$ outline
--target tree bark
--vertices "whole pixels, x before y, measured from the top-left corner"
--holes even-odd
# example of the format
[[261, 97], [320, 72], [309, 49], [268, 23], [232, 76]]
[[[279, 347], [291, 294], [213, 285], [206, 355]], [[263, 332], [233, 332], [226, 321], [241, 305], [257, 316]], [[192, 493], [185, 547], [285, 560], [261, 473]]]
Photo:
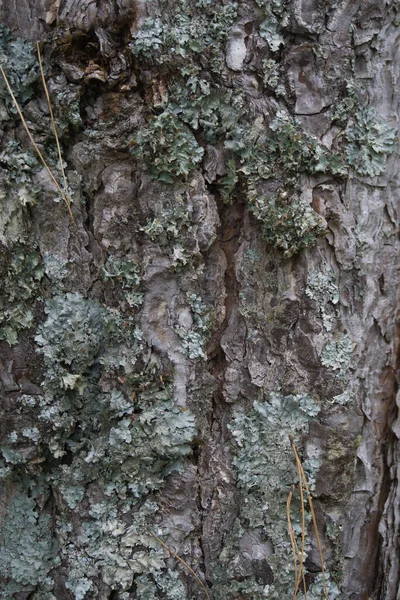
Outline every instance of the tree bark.
[[[233, 3], [202, 0], [27, 1], [21, 7], [4, 0], [0, 6], [0, 60], [32, 134], [62, 190], [63, 177], [33, 40], [40, 40], [46, 78], [64, 160], [67, 190], [59, 192], [34, 150], [4, 83], [0, 88], [0, 262], [1, 492], [0, 589], [2, 598], [49, 600], [111, 599], [226, 600], [277, 598], [307, 597], [352, 600], [400, 600], [398, 358], [398, 210], [400, 161], [397, 147], [399, 15], [396, 3], [375, 1], [249, 0]], [[296, 448], [314, 499], [311, 505], [294, 452]]]

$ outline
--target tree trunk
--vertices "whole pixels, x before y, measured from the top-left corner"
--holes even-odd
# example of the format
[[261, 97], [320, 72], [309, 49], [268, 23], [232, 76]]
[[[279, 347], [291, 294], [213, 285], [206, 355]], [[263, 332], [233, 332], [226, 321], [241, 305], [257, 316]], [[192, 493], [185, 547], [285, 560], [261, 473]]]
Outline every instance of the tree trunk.
[[[1, 463], [0, 586], [2, 598], [28, 599], [252, 600], [306, 598], [400, 600], [399, 507], [398, 331], [397, 326], [399, 157], [396, 148], [397, 83], [400, 71], [397, 4], [393, 2], [294, 0], [192, 0], [28, 1], [18, 7], [6, 0], [0, 5], [0, 61], [48, 169], [37, 155], [4, 82], [0, 88], [0, 266]], [[40, 39], [44, 70], [64, 161], [65, 185], [34, 43]]]

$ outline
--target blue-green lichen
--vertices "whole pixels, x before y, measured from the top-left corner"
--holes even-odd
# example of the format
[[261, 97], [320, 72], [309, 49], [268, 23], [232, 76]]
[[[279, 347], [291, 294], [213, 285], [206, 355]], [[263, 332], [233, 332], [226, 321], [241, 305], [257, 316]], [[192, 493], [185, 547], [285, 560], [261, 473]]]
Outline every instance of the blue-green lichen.
[[9, 260], [2, 278], [2, 288], [0, 292], [0, 339], [4, 339], [11, 345], [17, 344], [19, 332], [32, 327], [34, 323], [34, 308], [40, 297], [39, 290], [44, 271], [40, 253], [24, 244], [14, 244], [6, 255], [10, 256]]
[[118, 282], [124, 292], [124, 296], [129, 306], [138, 308], [143, 303], [143, 293], [140, 289], [141, 280], [142, 280], [140, 267], [135, 259], [119, 258], [110, 256], [101, 269], [101, 274], [104, 280], [110, 282], [113, 286]]
[[335, 322], [338, 318], [337, 310], [335, 308], [339, 301], [339, 291], [336, 283], [336, 279], [333, 270], [328, 270], [315, 272], [310, 275], [308, 279], [306, 291], [307, 296], [316, 302], [319, 311], [321, 315], [324, 327], [326, 331], [331, 332]]
[[[39, 70], [33, 43], [22, 39], [13, 37], [8, 28], [0, 24], [0, 64], [5, 70], [14, 94], [20, 104], [23, 104], [32, 98], [34, 92], [33, 85], [37, 80], [39, 76]], [[8, 109], [11, 113], [16, 114], [16, 111], [2, 77], [0, 77], [0, 98], [5, 102]]]
[[202, 54], [206, 54], [211, 62], [211, 69], [218, 60], [218, 54], [221, 48], [221, 44], [226, 41], [229, 30], [237, 14], [237, 3], [229, 3], [224, 6], [215, 6], [215, 4], [206, 4], [201, 12], [194, 13], [188, 2], [184, 0], [174, 5], [173, 10], [165, 10], [162, 17], [147, 18], [136, 33], [131, 46], [133, 54], [149, 62], [168, 68], [180, 69], [182, 73], [199, 71], [196, 63]]
[[321, 354], [321, 363], [325, 366], [337, 372], [337, 373], [341, 378], [345, 377], [350, 366], [350, 361], [353, 350], [353, 343], [348, 334], [340, 333], [335, 336], [335, 338], [327, 342], [324, 347]]
[[252, 199], [250, 205], [251, 211], [261, 223], [263, 236], [268, 242], [282, 251], [285, 257], [290, 257], [304, 248], [314, 245], [319, 237], [327, 233], [326, 221], [318, 215], [309, 205], [300, 198], [288, 197], [283, 194], [274, 198], [269, 198], [263, 195], [252, 194]]
[[349, 125], [346, 131], [346, 135], [347, 143], [345, 149], [347, 159], [350, 165], [361, 175], [374, 177], [382, 174], [385, 169], [387, 157], [394, 152], [396, 144], [396, 129], [389, 123], [371, 107], [367, 107], [358, 110], [355, 115], [353, 123]]
[[186, 178], [192, 170], [198, 166], [202, 159], [204, 151], [188, 127], [174, 115], [166, 111], [149, 122], [147, 127], [141, 129], [131, 141], [132, 151], [135, 156], [146, 163], [151, 177], [167, 183], [173, 183], [176, 178]]
[[[47, 301], [45, 307], [46, 320], [39, 326], [36, 341], [44, 360], [43, 395], [20, 397], [21, 410], [33, 410], [37, 416], [37, 424], [21, 429], [21, 438], [36, 446], [38, 459], [31, 481], [35, 480], [38, 473], [57, 495], [59, 510], [55, 530], [59, 548], [48, 557], [38, 538], [30, 540], [32, 557], [41, 552], [41, 564], [37, 561], [40, 577], [35, 581], [38, 594], [52, 593], [53, 583], [47, 576], [48, 571], [62, 562], [68, 565], [66, 586], [75, 600], [98, 597], [99, 585], [105, 585], [121, 594], [129, 591], [133, 584], [146, 595], [163, 593], [172, 600], [185, 600], [186, 592], [178, 573], [170, 569], [164, 561], [165, 551], [149, 533], [155, 528], [158, 508], [153, 496], [162, 486], [170, 473], [185, 469], [197, 431], [193, 414], [173, 402], [171, 386], [161, 378], [155, 362], [146, 354], [146, 366], [135, 372], [135, 361], [145, 350], [140, 334], [131, 319], [77, 293], [65, 293]], [[10, 447], [3, 447], [4, 467], [1, 472], [6, 479], [28, 462]], [[124, 372], [125, 389], [103, 389], [101, 376]], [[7, 590], [20, 590], [21, 577], [14, 571], [7, 571]], [[122, 283], [126, 274], [128, 289], [137, 269], [122, 269]], [[2, 546], [6, 557], [14, 550], [6, 539]], [[18, 432], [9, 439], [10, 446], [20, 439]], [[79, 527], [71, 517], [72, 511], [79, 516]], [[192, 304], [200, 310], [199, 300], [194, 298]]]
[[[254, 402], [251, 411], [236, 410], [229, 428], [232, 434], [235, 454], [233, 462], [237, 475], [237, 486], [242, 494], [241, 507], [238, 520], [227, 537], [220, 559], [220, 566], [217, 571], [219, 581], [215, 587], [215, 596], [218, 600], [226, 597], [228, 591], [243, 592], [251, 591], [254, 599], [274, 598], [282, 600], [292, 598], [294, 577], [292, 565], [290, 538], [287, 532], [286, 503], [291, 484], [297, 480], [297, 471], [288, 436], [293, 435], [298, 445], [301, 434], [307, 431], [309, 422], [317, 416], [319, 408], [312, 398], [305, 394], [283, 396], [278, 393], [271, 393], [264, 402]], [[271, 573], [270, 581], [263, 584], [241, 574], [239, 563], [235, 556], [245, 531], [244, 527], [262, 536], [267, 563]], [[295, 531], [299, 532], [299, 515], [293, 515]], [[265, 573], [267, 568], [264, 564]]]
[[5, 169], [7, 173], [2, 182], [4, 188], [8, 193], [12, 190], [22, 207], [29, 204], [33, 204], [39, 199], [41, 188], [34, 183], [33, 176], [39, 169], [40, 165], [36, 157], [33, 152], [23, 150], [19, 141], [15, 140], [11, 140], [6, 144], [4, 148], [0, 153], [0, 165], [1, 169]]
[[193, 321], [190, 327], [175, 326], [175, 330], [182, 341], [182, 352], [186, 354], [191, 359], [201, 358], [206, 359], [207, 357], [204, 347], [209, 338], [211, 326], [211, 316], [206, 306], [201, 298], [195, 294], [188, 294], [188, 299], [193, 317]]
[[31, 592], [39, 585], [44, 589], [50, 589], [53, 583], [49, 574], [52, 568], [60, 562], [56, 559], [57, 548], [52, 533], [52, 522], [50, 514], [37, 506], [35, 499], [39, 494], [46, 493], [45, 489], [31, 488], [24, 477], [24, 482], [15, 485], [12, 498], [8, 505], [7, 512], [0, 526], [1, 539], [0, 550], [0, 574], [6, 582], [0, 592], [2, 598], [7, 599], [17, 592]]

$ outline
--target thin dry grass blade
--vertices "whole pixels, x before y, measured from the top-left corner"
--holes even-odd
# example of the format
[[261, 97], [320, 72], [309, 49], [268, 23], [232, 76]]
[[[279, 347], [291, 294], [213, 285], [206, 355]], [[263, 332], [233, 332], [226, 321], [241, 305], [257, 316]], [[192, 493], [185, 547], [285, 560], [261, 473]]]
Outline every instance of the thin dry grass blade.
[[211, 600], [211, 599], [205, 586], [199, 577], [193, 569], [177, 554], [158, 537], [152, 532], [150, 532], [150, 535], [159, 542], [161, 546], [169, 552], [175, 558], [192, 574], [199, 584], [205, 593], [207, 600]]
[[17, 100], [16, 99], [4, 70], [0, 64], [0, 72], [3, 78], [7, 88], [13, 101], [15, 107], [20, 117], [26, 132], [40, 160], [45, 168], [60, 194], [64, 201], [67, 207], [72, 223], [75, 224], [74, 218], [71, 209], [70, 203], [68, 197], [64, 193], [50, 169], [45, 160], [30, 131]]
[[[295, 582], [295, 587], [297, 583], [298, 568], [297, 564], [299, 552], [291, 520], [290, 511], [291, 506], [291, 502], [294, 490], [294, 484], [292, 484], [288, 497], [286, 506], [286, 510], [288, 525], [289, 534], [290, 538], [293, 555], [294, 570]], [[297, 591], [295, 591], [293, 598], [296, 600]]]
[[58, 153], [59, 161], [63, 179], [65, 197], [70, 201], [68, 190], [68, 186], [64, 168], [63, 166], [63, 162], [57, 129], [51, 104], [50, 97], [47, 85], [44, 74], [39, 42], [37, 42], [37, 52], [40, 70], [43, 86], [45, 93], [48, 106], [53, 129], [54, 135], [56, 142]]
[[305, 520], [305, 512], [304, 501], [303, 484], [301, 472], [297, 463], [299, 483], [299, 487], [301, 508], [302, 530], [301, 539], [301, 550], [299, 558], [299, 563], [300, 563], [298, 575], [295, 588], [294, 597], [295, 598], [297, 597], [297, 593], [300, 585], [300, 581], [303, 580], [304, 595], [305, 599], [307, 598], [306, 587], [304, 575], [304, 566], [305, 544], [305, 531], [306, 527]]
[[324, 591], [325, 599], [330, 600], [329, 599], [326, 581], [324, 563], [322, 549], [317, 525], [316, 518], [311, 495], [309, 487], [304, 471], [302, 464], [298, 455], [297, 450], [295, 446], [293, 436], [290, 436], [290, 440], [292, 449], [294, 453], [298, 470], [300, 474], [301, 479], [304, 483], [311, 512], [314, 530], [316, 538], [319, 554], [321, 565], [321, 570], [323, 582]]

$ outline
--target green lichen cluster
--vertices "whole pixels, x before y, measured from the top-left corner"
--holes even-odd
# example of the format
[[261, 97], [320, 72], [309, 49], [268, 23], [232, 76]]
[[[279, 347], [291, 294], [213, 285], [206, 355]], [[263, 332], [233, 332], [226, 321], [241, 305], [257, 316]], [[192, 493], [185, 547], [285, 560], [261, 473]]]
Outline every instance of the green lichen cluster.
[[[164, 550], [149, 533], [155, 528], [158, 508], [154, 496], [170, 473], [183, 470], [192, 451], [191, 444], [197, 432], [193, 414], [175, 404], [168, 379], [164, 380], [160, 369], [130, 318], [77, 293], [65, 293], [48, 300], [45, 306], [46, 318], [37, 331], [36, 342], [44, 362], [43, 396], [20, 396], [21, 409], [35, 414], [35, 425], [11, 433], [8, 446], [3, 447], [2, 475], [7, 480], [24, 467], [30, 471], [30, 486], [40, 478], [58, 495], [60, 512], [54, 526], [59, 550], [49, 558], [41, 545], [41, 537], [30, 539], [30, 513], [21, 518], [20, 545], [30, 545], [32, 557], [40, 554], [35, 569], [46, 574], [37, 579], [27, 570], [28, 582], [40, 595], [53, 588], [46, 573], [61, 562], [69, 565], [66, 584], [75, 600], [97, 598], [101, 584], [114, 590], [128, 593], [132, 587], [143, 588], [143, 599], [163, 591], [170, 600], [184, 600], [186, 592], [177, 573], [168, 568], [164, 560]], [[34, 466], [29, 466], [30, 457], [13, 450], [12, 445], [23, 438], [36, 449]], [[25, 583], [6, 567], [7, 589], [21, 591]], [[129, 288], [137, 276], [136, 268], [121, 270]], [[13, 551], [6, 538], [3, 543], [5, 555]], [[108, 265], [108, 272], [116, 276], [117, 267]], [[33, 511], [39, 511], [34, 500], [30, 500]], [[71, 517], [79, 514], [79, 524]]]
[[141, 129], [131, 143], [133, 147], [133, 154], [148, 165], [150, 176], [166, 183], [173, 183], [175, 179], [184, 178], [201, 162], [204, 151], [199, 145], [190, 129], [175, 116], [166, 110], [150, 122], [146, 128]]
[[3, 178], [1, 195], [5, 194], [4, 201], [12, 189], [22, 207], [29, 204], [33, 204], [39, 199], [41, 188], [34, 183], [33, 176], [39, 169], [40, 166], [33, 152], [29, 151], [23, 151], [20, 142], [12, 140], [6, 144], [4, 148], [0, 153], [0, 173], [4, 170], [8, 175]]
[[100, 501], [91, 500], [86, 519], [82, 523], [79, 531], [73, 532], [67, 513], [59, 519], [57, 533], [62, 545], [61, 556], [71, 565], [65, 587], [71, 591], [75, 600], [81, 600], [89, 598], [97, 598], [98, 588], [95, 582], [101, 580], [117, 593], [120, 598], [132, 598], [130, 593], [134, 589], [141, 592], [140, 598], [147, 600], [158, 597], [159, 592], [164, 592], [169, 600], [186, 600], [186, 592], [177, 572], [167, 568], [164, 551], [156, 540], [148, 533], [154, 529], [154, 521], [159, 507], [154, 501], [148, 500], [138, 506], [128, 497], [117, 503], [113, 497], [115, 493], [111, 487]]
[[[240, 514], [231, 532], [227, 534], [216, 575], [219, 580], [215, 590], [217, 600], [228, 597], [234, 592], [243, 594], [251, 592], [251, 597], [258, 600], [265, 598], [276, 598], [282, 600], [292, 598], [294, 579], [292, 561], [292, 552], [287, 528], [286, 503], [291, 484], [297, 481], [297, 471], [288, 436], [293, 435], [298, 445], [301, 434], [308, 432], [308, 424], [319, 412], [318, 406], [308, 395], [302, 394], [290, 396], [283, 396], [278, 393], [271, 393], [265, 402], [254, 402], [250, 412], [239, 410], [235, 411], [229, 428], [234, 442], [234, 457], [233, 462], [237, 475], [237, 486], [242, 495]], [[257, 581], [257, 575], [251, 576], [241, 573], [240, 562], [237, 557], [238, 548], [245, 529], [255, 532], [259, 535], [268, 556], [264, 565], [264, 572], [272, 571], [268, 582]], [[293, 520], [296, 533], [299, 533], [299, 502], [293, 504], [296, 508], [297, 515], [293, 510]], [[311, 475], [315, 475], [319, 465], [315, 464]]]
[[167, 7], [165, 1], [161, 0], [159, 4], [159, 15], [145, 20], [139, 30], [135, 35], [131, 46], [133, 54], [150, 64], [156, 64], [166, 71], [179, 69], [183, 74], [200, 70], [198, 63], [202, 57], [208, 59], [213, 65], [220, 60], [219, 53], [222, 44], [226, 41], [229, 30], [237, 14], [237, 3], [229, 3], [224, 6], [205, 5], [197, 12], [186, 0]]
[[[34, 91], [34, 85], [39, 76], [39, 70], [33, 43], [22, 39], [13, 37], [8, 28], [0, 24], [0, 64], [4, 69], [17, 101], [22, 105], [32, 98]], [[0, 75], [0, 102], [3, 102], [9, 112], [16, 114], [16, 110], [13, 104], [8, 91], [2, 77]], [[0, 120], [7, 120], [8, 116], [0, 109]]]
[[350, 361], [353, 350], [353, 343], [348, 334], [342, 333], [338, 333], [335, 337], [327, 342], [324, 347], [321, 354], [321, 363], [325, 366], [337, 372], [338, 376], [343, 379], [346, 375], [350, 367], [351, 362]]
[[[204, 157], [204, 148], [209, 144], [223, 149], [224, 173], [215, 181], [225, 202], [244, 190], [249, 207], [261, 222], [265, 239], [289, 256], [314, 243], [318, 237], [326, 233], [325, 224], [312, 208], [297, 199], [301, 173], [328, 173], [340, 177], [346, 175], [347, 168], [343, 157], [324, 146], [314, 137], [305, 133], [299, 124], [283, 111], [262, 117], [254, 115], [242, 88], [232, 76], [225, 64], [225, 46], [236, 18], [237, 8], [232, 3], [220, 8], [206, 2], [196, 8], [184, 2], [170, 7], [158, 15], [146, 20], [134, 37], [132, 48], [133, 54], [160, 70], [160, 81], [154, 80], [147, 96], [152, 111], [156, 113], [145, 127], [132, 140], [133, 152], [145, 164], [150, 175], [168, 184], [187, 178], [200, 164]], [[285, 3], [272, 3], [257, 2], [256, 12], [260, 21], [260, 34], [267, 42], [272, 52], [278, 52], [284, 41], [282, 34], [286, 22]], [[269, 89], [284, 95], [284, 88], [279, 82], [277, 63], [271, 58], [263, 60], [264, 85]], [[263, 193], [262, 182], [273, 183], [274, 192]], [[168, 75], [174, 69], [174, 78]]]
[[193, 223], [193, 219], [187, 207], [181, 194], [178, 192], [175, 196], [173, 206], [168, 206], [162, 203], [157, 204], [154, 210], [154, 216], [148, 219], [146, 223], [141, 229], [150, 240], [155, 241], [162, 247], [176, 244], [181, 239], [187, 237], [191, 232]]
[[314, 245], [318, 237], [326, 234], [327, 230], [326, 222], [305, 202], [298, 198], [285, 198], [283, 194], [275, 198], [259, 197], [254, 193], [251, 204], [251, 211], [261, 223], [263, 236], [270, 243], [281, 250], [285, 257], [290, 257], [301, 249]]
[[262, 61], [263, 79], [263, 83], [266, 89], [275, 91], [277, 95], [284, 95], [285, 91], [283, 85], [279, 81], [279, 77], [278, 64], [275, 60], [271, 59], [265, 59]]
[[200, 297], [195, 294], [188, 294], [188, 300], [193, 318], [193, 325], [188, 329], [180, 326], [174, 327], [182, 342], [182, 352], [186, 354], [190, 359], [202, 358], [207, 359], [204, 347], [209, 338], [211, 329], [211, 315], [205, 304]]
[[339, 291], [336, 282], [335, 274], [332, 270], [327, 269], [324, 271], [318, 271], [311, 274], [308, 279], [306, 293], [308, 297], [315, 301], [321, 316], [325, 330], [328, 332], [332, 331], [334, 324], [338, 318], [336, 307], [339, 301]]
[[9, 256], [9, 260], [5, 262], [2, 278], [2, 287], [0, 291], [0, 339], [6, 340], [11, 345], [16, 344], [19, 332], [32, 327], [34, 323], [34, 306], [40, 298], [39, 290], [44, 271], [40, 253], [23, 244], [15, 244], [4, 256]]
[[0, 597], [6, 599], [23, 590], [28, 593], [33, 591], [38, 585], [44, 590], [52, 589], [53, 582], [50, 576], [51, 569], [60, 563], [57, 557], [57, 547], [52, 535], [51, 518], [50, 514], [44, 510], [39, 508], [36, 501], [39, 496], [48, 497], [48, 490], [46, 486], [40, 485], [30, 485], [28, 478], [24, 476], [18, 483], [14, 483], [12, 497], [8, 505], [6, 514], [0, 526], [0, 575], [6, 583], [0, 590]]
[[180, 272], [184, 269], [193, 265], [199, 256], [198, 244], [196, 234], [196, 205], [192, 196], [193, 192], [182, 185], [175, 185], [172, 194], [165, 194], [162, 185], [159, 192], [160, 196], [152, 207], [152, 213], [143, 223], [140, 229], [146, 237], [157, 245], [169, 259], [171, 266], [176, 272]]
[[115, 292], [117, 284], [122, 288], [124, 297], [131, 308], [137, 308], [143, 303], [143, 292], [140, 291], [140, 285], [142, 280], [140, 267], [137, 261], [133, 259], [121, 258], [113, 256], [109, 256], [106, 262], [101, 268], [101, 274], [104, 280], [111, 283]]
[[348, 162], [361, 175], [373, 177], [380, 175], [385, 169], [387, 157], [393, 153], [396, 146], [396, 129], [386, 121], [372, 107], [366, 107], [358, 110], [355, 114], [353, 123], [349, 125], [346, 131], [346, 135], [347, 143], [345, 149]]

